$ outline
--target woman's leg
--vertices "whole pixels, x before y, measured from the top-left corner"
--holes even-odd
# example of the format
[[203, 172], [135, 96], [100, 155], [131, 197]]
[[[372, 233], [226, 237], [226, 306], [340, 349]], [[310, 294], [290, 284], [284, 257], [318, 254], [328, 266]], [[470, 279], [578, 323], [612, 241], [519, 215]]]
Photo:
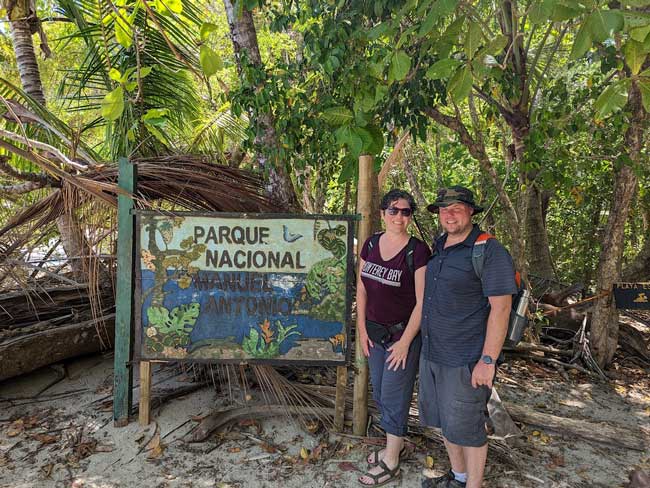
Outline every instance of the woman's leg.
[[[383, 415], [381, 401], [382, 381], [387, 355], [385, 349], [381, 346], [375, 343], [374, 347], [369, 348], [369, 354], [368, 361], [371, 384], [372, 384], [372, 395], [381, 415]], [[384, 449], [376, 453], [373, 451], [369, 456], [367, 460], [369, 464], [376, 464], [383, 459]]]

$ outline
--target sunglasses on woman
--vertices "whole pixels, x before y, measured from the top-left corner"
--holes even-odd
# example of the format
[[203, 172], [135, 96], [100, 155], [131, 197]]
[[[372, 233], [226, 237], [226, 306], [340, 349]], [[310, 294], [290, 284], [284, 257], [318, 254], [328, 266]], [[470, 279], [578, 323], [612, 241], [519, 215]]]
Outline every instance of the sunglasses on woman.
[[391, 206], [386, 209], [386, 210], [389, 215], [394, 216], [401, 212], [402, 216], [406, 217], [410, 217], [412, 214], [412, 209], [410, 208], [402, 208]]

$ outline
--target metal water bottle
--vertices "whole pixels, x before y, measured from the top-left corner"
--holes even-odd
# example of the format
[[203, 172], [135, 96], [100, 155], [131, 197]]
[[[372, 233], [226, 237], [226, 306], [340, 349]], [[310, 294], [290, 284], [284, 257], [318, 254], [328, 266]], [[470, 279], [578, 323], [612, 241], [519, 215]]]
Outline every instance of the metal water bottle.
[[527, 313], [530, 296], [528, 289], [523, 289], [519, 294], [518, 299], [514, 313], [511, 313], [506, 341], [512, 346], [517, 344], [522, 340], [523, 333], [528, 324], [528, 320]]

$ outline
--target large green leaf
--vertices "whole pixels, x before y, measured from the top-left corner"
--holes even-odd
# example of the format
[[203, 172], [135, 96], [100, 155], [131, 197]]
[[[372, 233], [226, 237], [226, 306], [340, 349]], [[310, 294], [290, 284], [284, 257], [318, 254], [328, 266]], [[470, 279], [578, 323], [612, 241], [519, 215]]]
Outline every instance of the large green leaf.
[[361, 139], [362, 143], [361, 148], [356, 156], [363, 154], [373, 154], [370, 150], [373, 144], [373, 137], [371, 133], [364, 127], [355, 127], [351, 130]]
[[650, 33], [650, 21], [647, 26], [638, 27], [630, 30], [630, 37], [634, 40], [638, 42], [643, 43], [646, 39]]
[[120, 86], [107, 94], [102, 101], [101, 106], [101, 116], [110, 121], [118, 119], [122, 114], [124, 110], [124, 95], [123, 88]]
[[448, 88], [454, 102], [459, 103], [469, 96], [472, 86], [473, 77], [469, 66], [466, 66], [458, 70], [449, 81]]
[[384, 145], [384, 137], [383, 132], [380, 127], [374, 125], [370, 125], [365, 128], [371, 135], [372, 141], [367, 150], [368, 154], [376, 155], [382, 152]]
[[390, 22], [383, 22], [378, 24], [372, 28], [368, 32], [368, 39], [373, 40], [379, 39], [379, 38], [388, 33], [389, 30], [392, 30]]
[[111, 68], [108, 74], [111, 80], [118, 82], [122, 82], [122, 75], [119, 70], [115, 68]]
[[211, 33], [217, 30], [218, 30], [218, 26], [216, 24], [208, 22], [206, 22], [201, 25], [200, 30], [200, 39], [203, 41], [207, 40]]
[[115, 27], [115, 37], [118, 43], [127, 49], [131, 47], [133, 40], [133, 16], [129, 16], [127, 10], [123, 8], [118, 9], [119, 15], [115, 15], [114, 29]]
[[389, 78], [396, 81], [400, 81], [404, 79], [408, 74], [410, 70], [411, 66], [411, 58], [405, 51], [401, 50], [394, 53], [391, 59], [389, 70]]
[[339, 175], [338, 182], [341, 183], [347, 181], [356, 179], [358, 172], [358, 160], [353, 158], [347, 155], [344, 160], [343, 158], [341, 172]]
[[464, 47], [466, 56], [467, 56], [468, 60], [472, 59], [474, 54], [478, 48], [481, 43], [482, 39], [482, 29], [480, 25], [476, 22], [470, 22], [467, 35], [465, 41]]
[[222, 60], [218, 54], [205, 44], [200, 47], [200, 52], [199, 56], [201, 67], [203, 71], [208, 78], [213, 75], [220, 70], [223, 66]]
[[153, 6], [156, 10], [158, 12], [163, 15], [167, 15], [171, 12], [175, 14], [180, 14], [183, 9], [183, 5], [181, 0], [156, 0], [153, 2]]
[[571, 59], [577, 59], [583, 56], [590, 48], [592, 44], [592, 41], [589, 29], [586, 24], [583, 24], [576, 35], [570, 56]]
[[629, 39], [623, 48], [623, 52], [626, 64], [628, 65], [633, 75], [638, 74], [646, 58], [647, 54], [642, 43]]
[[580, 16], [584, 11], [576, 6], [568, 6], [564, 4], [556, 4], [551, 15], [551, 20], [555, 22], [559, 22], [569, 20]]
[[446, 16], [452, 13], [456, 8], [460, 0], [438, 0], [433, 4], [432, 9], [437, 11], [439, 16], [442, 17]]
[[324, 110], [322, 115], [323, 120], [327, 123], [336, 126], [340, 126], [352, 123], [354, 119], [354, 115], [351, 110], [345, 107], [341, 106], [336, 106]]
[[335, 131], [335, 137], [339, 145], [347, 147], [351, 156], [356, 158], [360, 155], [363, 148], [363, 140], [357, 131], [358, 128], [354, 128], [347, 126], [343, 126]]
[[594, 108], [596, 112], [597, 117], [601, 119], [614, 112], [623, 108], [627, 101], [627, 82], [630, 80], [622, 80], [625, 82], [617, 82], [610, 85], [603, 91], [594, 104]]
[[447, 78], [452, 74], [457, 67], [461, 65], [461, 61], [451, 58], [445, 58], [447, 59], [442, 59], [433, 64], [426, 72], [425, 77], [432, 80]]
[[419, 30], [418, 35], [421, 37], [428, 34], [432, 31], [436, 21], [441, 17], [437, 8], [432, 8], [422, 22]]
[[590, 14], [586, 21], [591, 37], [595, 42], [602, 42], [609, 38], [613, 37], [614, 33], [618, 32], [622, 29], [624, 24], [622, 14], [617, 10], [596, 10]]
[[485, 50], [487, 54], [496, 55], [501, 53], [505, 48], [508, 44], [508, 37], [504, 35], [499, 35], [489, 42], [489, 43]]
[[548, 21], [553, 13], [555, 7], [557, 3], [557, 0], [534, 0], [530, 8], [529, 13], [529, 19], [531, 23], [536, 24], [540, 24]]

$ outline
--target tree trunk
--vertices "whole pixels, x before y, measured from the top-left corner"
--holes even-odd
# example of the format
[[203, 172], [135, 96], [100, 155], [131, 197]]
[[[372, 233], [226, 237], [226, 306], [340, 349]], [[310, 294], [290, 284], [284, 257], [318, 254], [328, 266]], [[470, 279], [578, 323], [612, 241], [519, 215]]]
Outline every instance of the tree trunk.
[[[623, 164], [615, 173], [614, 190], [600, 256], [597, 277], [597, 292], [611, 290], [613, 283], [619, 280], [621, 269], [624, 246], [624, 230], [629, 215], [632, 198], [639, 180], [631, 166]], [[619, 327], [618, 314], [610, 295], [597, 301], [594, 306], [591, 327], [591, 342], [596, 360], [601, 367], [606, 367], [611, 361], [617, 348]], [[624, 141], [626, 151], [633, 165], [638, 165], [643, 141], [644, 120], [646, 114], [641, 103], [641, 95], [635, 81], [632, 82], [625, 111], [630, 114], [629, 125], [626, 131]]]
[[[236, 58], [239, 73], [242, 73], [242, 58], [245, 54], [246, 59], [254, 66], [262, 68], [263, 66], [259, 50], [255, 26], [251, 12], [244, 7], [239, 18], [235, 6], [231, 0], [223, 0], [230, 30], [232, 43]], [[268, 165], [267, 158], [259, 150], [256, 156], [259, 168], [264, 171], [268, 171], [268, 183], [267, 192], [277, 204], [288, 211], [299, 211], [300, 207], [293, 184], [283, 161], [279, 161], [276, 156]], [[251, 122], [258, 130], [256, 144], [265, 148], [269, 154], [275, 154], [279, 146], [275, 130], [273, 114], [262, 111], [252, 118]]]
[[650, 280], [650, 238], [646, 236], [646, 239], [642, 248], [631, 263], [624, 269], [621, 275], [621, 280], [625, 282], [644, 282]]
[[[41, 104], [45, 106], [45, 98], [42, 86], [39, 69], [34, 49], [32, 38], [32, 34], [29, 20], [23, 17], [16, 20], [10, 20], [10, 29], [18, 68], [22, 86], [25, 92]], [[10, 19], [23, 10], [22, 9], [14, 9], [10, 15]]]
[[[46, 101], [43, 89], [32, 37], [35, 22], [38, 22], [29, 2], [21, 1], [13, 5], [8, 5], [9, 9], [8, 14], [13, 44], [22, 87], [26, 93], [39, 103], [45, 106]], [[78, 256], [85, 256], [85, 241], [80, 227], [73, 215], [65, 213], [57, 219], [57, 225], [66, 254], [70, 259], [70, 265], [77, 281], [86, 281], [82, 260]]]
[[526, 253], [528, 258], [529, 272], [537, 277], [554, 280], [556, 277], [550, 251], [547, 231], [543, 213], [542, 193], [539, 187], [535, 182], [529, 184], [526, 192], [526, 196], [528, 203], [527, 207], [525, 224], [526, 244]]
[[87, 281], [87, 271], [84, 267], [84, 262], [90, 257], [90, 249], [75, 215], [65, 210], [56, 220], [57, 227], [61, 236], [61, 243], [67, 257], [75, 279], [78, 283], [83, 283]]
[[98, 327], [106, 326], [106, 334], [101, 335], [105, 337], [113, 337], [114, 314], [103, 316], [104, 326], [98, 318], [79, 323], [56, 327], [12, 339], [0, 345], [0, 382], [6, 379], [24, 374], [45, 366], [79, 356], [98, 352], [106, 348], [106, 344], [102, 340], [98, 333]]

